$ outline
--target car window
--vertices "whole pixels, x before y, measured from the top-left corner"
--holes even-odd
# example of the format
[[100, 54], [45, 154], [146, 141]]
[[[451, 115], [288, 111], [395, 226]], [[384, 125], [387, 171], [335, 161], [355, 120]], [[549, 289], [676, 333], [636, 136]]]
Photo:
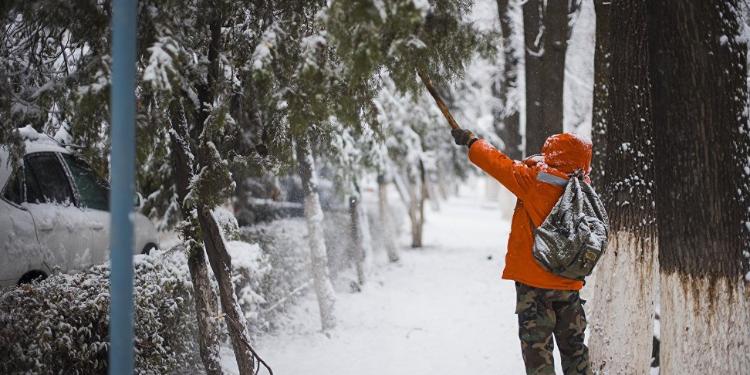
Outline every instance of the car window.
[[64, 154], [63, 158], [66, 162], [72, 175], [79, 194], [80, 206], [105, 211], [109, 210], [109, 189], [107, 184], [104, 180], [97, 176], [90, 166], [80, 159], [72, 155]]
[[3, 193], [3, 197], [9, 201], [20, 205], [23, 201], [22, 187], [21, 180], [21, 175], [20, 168], [13, 173], [13, 175], [6, 185]]
[[25, 181], [26, 185], [26, 201], [30, 203], [56, 203], [69, 204], [75, 201], [68, 178], [56, 154], [52, 153], [34, 153], [36, 154], [27, 155], [24, 160]]

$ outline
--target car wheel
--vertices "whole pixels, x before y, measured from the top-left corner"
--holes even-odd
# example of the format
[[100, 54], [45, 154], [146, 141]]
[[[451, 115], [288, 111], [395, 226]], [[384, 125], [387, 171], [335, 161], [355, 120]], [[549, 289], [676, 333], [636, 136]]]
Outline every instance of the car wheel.
[[157, 249], [157, 247], [155, 244], [151, 243], [150, 243], [146, 245], [140, 254], [149, 255], [151, 251]]
[[35, 281], [39, 281], [47, 278], [47, 274], [43, 272], [34, 270], [36, 271], [30, 271], [25, 274], [19, 279], [18, 284], [18, 285], [27, 284], [31, 283]]

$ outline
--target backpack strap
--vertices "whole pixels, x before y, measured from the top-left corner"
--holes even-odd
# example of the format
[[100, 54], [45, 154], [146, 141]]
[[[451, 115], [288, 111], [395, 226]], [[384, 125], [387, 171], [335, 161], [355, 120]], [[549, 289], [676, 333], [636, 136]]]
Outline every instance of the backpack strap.
[[539, 172], [536, 178], [538, 181], [546, 183], [563, 187], [567, 185], [568, 179], [563, 178], [546, 172]]

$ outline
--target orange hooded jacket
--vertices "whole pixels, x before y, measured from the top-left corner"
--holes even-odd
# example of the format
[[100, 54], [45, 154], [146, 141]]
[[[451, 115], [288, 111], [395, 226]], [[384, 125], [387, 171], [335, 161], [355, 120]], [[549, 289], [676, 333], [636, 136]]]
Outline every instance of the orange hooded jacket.
[[482, 139], [473, 142], [469, 150], [469, 158], [477, 166], [496, 179], [518, 198], [514, 211], [502, 278], [517, 281], [527, 285], [540, 288], [562, 290], [578, 290], [582, 288], [583, 282], [558, 276], [542, 268], [534, 259], [532, 255], [533, 238], [530, 221], [537, 227], [541, 225], [563, 193], [563, 187], [538, 180], [539, 173], [544, 172], [560, 177], [567, 178], [569, 174], [580, 168], [588, 175], [592, 156], [592, 144], [568, 132], [548, 137], [542, 149], [542, 157], [529, 158], [524, 161], [514, 161]]

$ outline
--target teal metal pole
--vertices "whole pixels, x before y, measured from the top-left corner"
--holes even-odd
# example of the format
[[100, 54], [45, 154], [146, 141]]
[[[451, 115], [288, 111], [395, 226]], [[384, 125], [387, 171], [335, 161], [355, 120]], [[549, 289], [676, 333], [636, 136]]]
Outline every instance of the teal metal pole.
[[112, 70], [111, 93], [111, 188], [110, 193], [111, 235], [110, 239], [111, 259], [110, 289], [111, 295], [110, 324], [109, 375], [133, 374], [134, 359], [133, 261], [134, 248], [132, 215], [134, 207], [135, 185], [135, 98], [136, 21], [137, 0], [114, 0], [112, 12]]

